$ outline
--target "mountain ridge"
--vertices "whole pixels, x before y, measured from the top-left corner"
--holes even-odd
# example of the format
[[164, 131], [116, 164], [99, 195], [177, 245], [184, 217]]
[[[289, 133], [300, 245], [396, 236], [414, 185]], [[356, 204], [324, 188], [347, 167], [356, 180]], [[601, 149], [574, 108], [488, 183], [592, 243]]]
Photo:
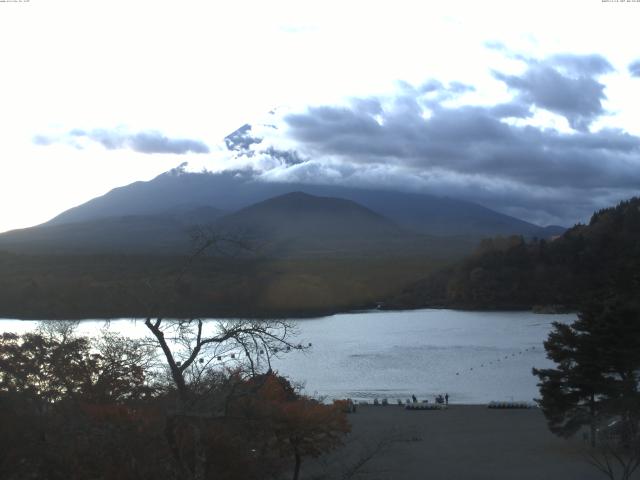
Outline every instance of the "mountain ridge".
[[76, 253], [83, 254], [141, 254], [186, 255], [195, 250], [197, 240], [203, 235], [214, 235], [231, 240], [238, 239], [255, 254], [269, 257], [350, 256], [362, 257], [371, 254], [388, 256], [426, 254], [438, 257], [463, 254], [472, 248], [473, 242], [458, 237], [440, 240], [436, 237], [412, 232], [397, 225], [385, 217], [353, 201], [331, 197], [320, 197], [301, 192], [290, 192], [251, 205], [235, 212], [224, 215], [222, 211], [208, 207], [178, 207], [156, 215], [125, 215], [59, 224], [53, 223], [0, 234], [0, 249], [19, 253], [62, 254]]
[[179, 169], [174, 169], [146, 182], [137, 182], [111, 190], [106, 194], [61, 213], [44, 224], [57, 224], [127, 214], [151, 214], [161, 209], [167, 210], [180, 203], [208, 206], [232, 212], [272, 197], [295, 191], [299, 191], [318, 196], [342, 198], [356, 202], [388, 218], [398, 224], [421, 233], [436, 235], [472, 235], [478, 237], [506, 234], [546, 237], [559, 234], [566, 229], [556, 226], [542, 227], [490, 209], [476, 203], [420, 193], [399, 192], [391, 190], [295, 183], [269, 182], [257, 180], [251, 172], [244, 170], [228, 171], [217, 173], [192, 173]]
[[253, 204], [222, 218], [217, 226], [225, 229], [239, 227], [258, 229], [276, 236], [310, 234], [326, 237], [336, 235], [349, 237], [373, 234], [390, 234], [399, 233], [398, 227], [383, 216], [352, 201], [334, 197], [321, 197], [298, 191], [294, 191]]

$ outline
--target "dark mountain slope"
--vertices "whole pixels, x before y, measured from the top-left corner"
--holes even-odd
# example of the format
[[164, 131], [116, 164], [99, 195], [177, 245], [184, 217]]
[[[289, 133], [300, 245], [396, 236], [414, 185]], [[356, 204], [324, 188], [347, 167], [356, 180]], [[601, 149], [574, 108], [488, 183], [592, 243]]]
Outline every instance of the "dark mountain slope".
[[144, 214], [102, 218], [66, 223], [53, 222], [35, 227], [0, 234], [0, 249], [12, 252], [46, 254], [116, 254], [185, 255], [195, 250], [193, 235], [197, 232], [213, 232], [237, 239], [251, 247], [247, 254], [269, 257], [311, 258], [320, 257], [366, 257], [372, 255], [392, 257], [416, 255], [437, 258], [457, 258], [472, 250], [475, 240], [462, 237], [439, 237], [421, 234], [402, 228], [383, 216], [352, 201], [338, 198], [320, 197], [300, 192], [292, 192], [251, 205], [223, 217], [220, 210], [204, 206], [178, 205], [162, 214]]
[[163, 214], [149, 215], [132, 215], [107, 217], [62, 224], [51, 223], [29, 228], [11, 231], [0, 235], [0, 248], [9, 251], [27, 253], [67, 254], [74, 253], [82, 254], [93, 253], [158, 254], [185, 253], [191, 248], [191, 231], [194, 225], [210, 224], [216, 221], [223, 213], [219, 210], [209, 207], [192, 208], [188, 206], [181, 206]]
[[292, 192], [255, 204], [222, 218], [217, 225], [224, 230], [246, 231], [253, 235], [263, 235], [268, 237], [305, 239], [318, 238], [356, 238], [381, 237], [403, 234], [393, 223], [382, 216], [354, 202], [338, 198], [319, 197], [300, 192]]
[[469, 241], [450, 241], [446, 244], [430, 237], [405, 231], [386, 218], [352, 201], [338, 198], [315, 196], [300, 192], [293, 192], [260, 202], [223, 218], [214, 226], [218, 231], [249, 240], [254, 245], [258, 245], [261, 255], [306, 258], [317, 256], [339, 256], [360, 257], [369, 255], [402, 256], [413, 254], [428, 254], [438, 257], [459, 255], [469, 248]]
[[438, 272], [408, 288], [391, 302], [398, 307], [414, 307], [428, 305], [441, 305], [461, 308], [530, 308], [537, 305], [548, 306], [553, 305], [573, 309], [589, 299], [615, 291], [618, 295], [640, 296], [640, 198], [633, 198], [614, 207], [595, 212], [588, 225], [577, 225], [564, 233], [561, 237], [549, 242], [542, 240], [525, 242], [520, 236], [483, 241], [475, 254], [456, 266]]
[[256, 180], [250, 171], [231, 171], [213, 174], [205, 173], [187, 173], [180, 169], [175, 169], [147, 182], [139, 182], [115, 189], [105, 195], [62, 213], [47, 223], [58, 224], [90, 220], [106, 217], [129, 215], [152, 215], [169, 210], [183, 204], [211, 206], [226, 211], [236, 211], [257, 202], [294, 191], [304, 192], [316, 196], [340, 198], [353, 201], [382, 215], [397, 224], [425, 234], [442, 235], [472, 235], [478, 237], [495, 235], [518, 234], [542, 237], [560, 233], [565, 229], [554, 227], [549, 230], [484, 207], [475, 203], [427, 195], [336, 186], [262, 182]]

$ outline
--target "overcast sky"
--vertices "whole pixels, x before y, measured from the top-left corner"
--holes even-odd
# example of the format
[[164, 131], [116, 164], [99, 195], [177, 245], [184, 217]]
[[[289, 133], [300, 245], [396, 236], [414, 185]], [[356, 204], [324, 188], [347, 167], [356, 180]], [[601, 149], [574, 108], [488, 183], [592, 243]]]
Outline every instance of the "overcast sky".
[[[261, 179], [340, 183], [422, 191], [471, 200], [540, 224], [584, 222], [592, 210], [640, 193], [640, 49], [636, 48], [640, 3], [594, 0], [517, 2], [302, 1], [106, 1], [33, 0], [0, 3], [0, 163], [1, 231], [40, 223], [73, 206], [133, 181], [147, 180], [186, 161], [190, 170], [215, 170], [251, 165]], [[253, 126], [243, 138], [263, 140], [229, 152], [222, 138], [247, 122]]]

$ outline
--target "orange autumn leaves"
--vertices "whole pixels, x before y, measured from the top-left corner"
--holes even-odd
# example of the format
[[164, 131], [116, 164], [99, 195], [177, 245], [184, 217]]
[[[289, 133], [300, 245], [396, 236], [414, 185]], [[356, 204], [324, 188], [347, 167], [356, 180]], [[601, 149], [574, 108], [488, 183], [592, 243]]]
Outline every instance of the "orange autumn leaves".
[[285, 378], [270, 373], [251, 380], [247, 383], [260, 385], [255, 395], [237, 403], [237, 408], [253, 412], [251, 414], [269, 421], [278, 444], [281, 449], [297, 453], [303, 456], [310, 456], [315, 457], [332, 450], [341, 444], [344, 435], [350, 432], [350, 426], [346, 416], [339, 405], [325, 405], [313, 399], [296, 394], [293, 388]]

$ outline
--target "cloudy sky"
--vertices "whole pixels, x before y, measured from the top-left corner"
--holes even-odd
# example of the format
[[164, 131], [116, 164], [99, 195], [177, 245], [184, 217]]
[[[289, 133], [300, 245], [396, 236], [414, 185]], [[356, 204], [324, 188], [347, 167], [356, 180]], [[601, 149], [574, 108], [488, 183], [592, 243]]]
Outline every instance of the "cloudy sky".
[[[197, 171], [251, 166], [261, 181], [327, 182], [421, 191], [471, 200], [530, 221], [568, 225], [587, 219], [592, 210], [640, 193], [640, 51], [636, 45], [640, 3], [604, 0], [444, 2], [392, 1], [147, 1], [26, 0], [0, 2], [0, 30], [2, 73], [0, 77], [0, 202], [0, 231], [36, 224], [118, 186], [149, 179], [184, 162]], [[229, 149], [223, 137], [248, 122], [253, 126], [235, 136], [240, 143]]]

